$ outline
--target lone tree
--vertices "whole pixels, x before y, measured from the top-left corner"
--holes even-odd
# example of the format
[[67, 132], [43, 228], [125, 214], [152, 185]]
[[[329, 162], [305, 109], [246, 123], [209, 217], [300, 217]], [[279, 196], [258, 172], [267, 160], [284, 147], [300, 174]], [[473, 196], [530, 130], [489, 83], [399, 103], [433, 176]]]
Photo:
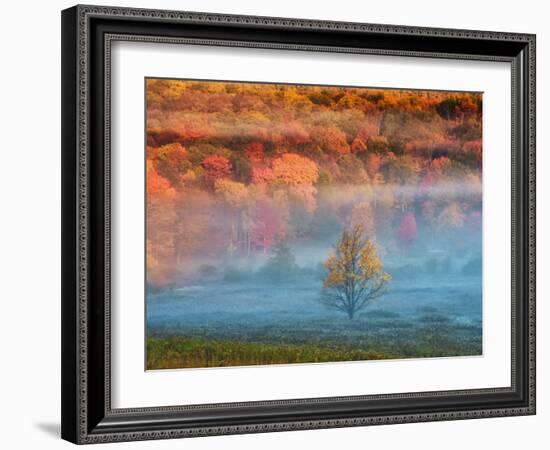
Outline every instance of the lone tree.
[[360, 224], [348, 229], [344, 230], [332, 253], [323, 264], [326, 271], [321, 292], [321, 302], [328, 307], [347, 313], [349, 320], [353, 319], [355, 314], [373, 300], [386, 292], [388, 283], [391, 279], [390, 275], [384, 272], [382, 263], [377, 253], [375, 245], [366, 237], [364, 229]]

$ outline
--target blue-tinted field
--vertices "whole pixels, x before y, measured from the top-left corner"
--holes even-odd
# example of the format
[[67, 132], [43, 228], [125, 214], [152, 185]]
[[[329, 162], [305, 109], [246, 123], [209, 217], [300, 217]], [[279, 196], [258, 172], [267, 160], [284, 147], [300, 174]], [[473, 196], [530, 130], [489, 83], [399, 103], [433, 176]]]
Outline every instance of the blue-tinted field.
[[[202, 283], [148, 295], [147, 318], [149, 337], [149, 366], [159, 368], [219, 365], [233, 365], [225, 358], [226, 364], [219, 364], [215, 358], [209, 363], [209, 352], [215, 352], [221, 344], [224, 352], [228, 352], [223, 343], [232, 342], [241, 349], [259, 344], [276, 347], [287, 346], [287, 352], [294, 353], [317, 347], [319, 362], [336, 357], [330, 351], [341, 351], [345, 355], [353, 351], [358, 359], [403, 358], [478, 355], [482, 354], [482, 313], [481, 268], [478, 259], [474, 257], [452, 260], [444, 255], [439, 258], [410, 260], [410, 264], [385, 267], [392, 276], [391, 287], [385, 295], [375, 300], [351, 320], [342, 314], [326, 308], [319, 301], [319, 288], [322, 276], [320, 268], [300, 268], [291, 279], [273, 281], [260, 272], [233, 271], [219, 278], [214, 277]], [[164, 355], [155, 365], [155, 350], [162, 349]], [[195, 349], [188, 356], [185, 350], [186, 346]], [[173, 356], [163, 363], [167, 353]], [[294, 362], [318, 362], [297, 360]]]

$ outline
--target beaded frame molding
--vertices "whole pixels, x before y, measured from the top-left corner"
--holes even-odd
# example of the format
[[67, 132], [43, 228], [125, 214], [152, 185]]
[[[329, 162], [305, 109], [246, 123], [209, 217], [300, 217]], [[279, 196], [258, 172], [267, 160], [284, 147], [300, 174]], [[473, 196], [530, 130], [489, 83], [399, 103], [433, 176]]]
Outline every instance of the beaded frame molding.
[[[535, 35], [523, 34], [280, 18], [227, 15], [78, 5], [62, 12], [62, 437], [77, 444], [339, 427], [535, 414]], [[235, 403], [123, 409], [111, 408], [110, 298], [110, 86], [111, 44], [115, 41], [130, 41], [257, 48], [386, 55], [509, 62], [511, 66], [512, 204], [511, 216], [512, 234], [512, 294], [511, 387], [499, 388]]]

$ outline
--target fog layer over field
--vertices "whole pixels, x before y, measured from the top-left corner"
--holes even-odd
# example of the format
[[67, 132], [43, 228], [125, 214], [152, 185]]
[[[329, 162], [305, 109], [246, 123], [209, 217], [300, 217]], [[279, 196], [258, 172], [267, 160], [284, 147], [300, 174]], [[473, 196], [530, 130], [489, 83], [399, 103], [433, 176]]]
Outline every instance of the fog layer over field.
[[[377, 230], [375, 242], [386, 272], [392, 276], [386, 294], [374, 300], [350, 321], [345, 314], [326, 307], [319, 300], [325, 274], [323, 263], [333, 248], [344, 225], [324, 211], [322, 194], [317, 213], [323, 216], [316, 219], [324, 225], [302, 242], [298, 240], [288, 247], [295, 262], [290, 271], [287, 267], [270, 267], [274, 252], [260, 253], [248, 258], [202, 258], [195, 265], [194, 275], [184, 276], [169, 288], [149, 291], [147, 305], [148, 336], [181, 336], [217, 341], [228, 340], [247, 343], [336, 346], [373, 349], [402, 357], [471, 355], [481, 355], [482, 310], [481, 220], [477, 216], [475, 221], [457, 229], [430, 226], [426, 221], [418, 220], [413, 242], [404, 241], [398, 224]], [[474, 194], [455, 186], [432, 192], [432, 199], [437, 200], [436, 195], [469, 198]], [[409, 190], [394, 193], [404, 199]], [[340, 208], [354, 208], [342, 202]], [[404, 214], [398, 211], [394, 221]], [[335, 193], [327, 193], [334, 201]], [[354, 196], [355, 203], [363, 200]]]

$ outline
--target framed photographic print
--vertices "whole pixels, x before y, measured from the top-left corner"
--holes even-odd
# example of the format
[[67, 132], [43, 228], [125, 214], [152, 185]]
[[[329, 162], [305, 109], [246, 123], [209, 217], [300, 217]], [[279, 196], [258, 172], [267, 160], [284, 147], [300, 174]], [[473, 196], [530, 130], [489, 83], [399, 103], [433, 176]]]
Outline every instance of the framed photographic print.
[[62, 12], [62, 224], [62, 437], [76, 444], [535, 414], [535, 35], [88, 6], [76, 6]]

